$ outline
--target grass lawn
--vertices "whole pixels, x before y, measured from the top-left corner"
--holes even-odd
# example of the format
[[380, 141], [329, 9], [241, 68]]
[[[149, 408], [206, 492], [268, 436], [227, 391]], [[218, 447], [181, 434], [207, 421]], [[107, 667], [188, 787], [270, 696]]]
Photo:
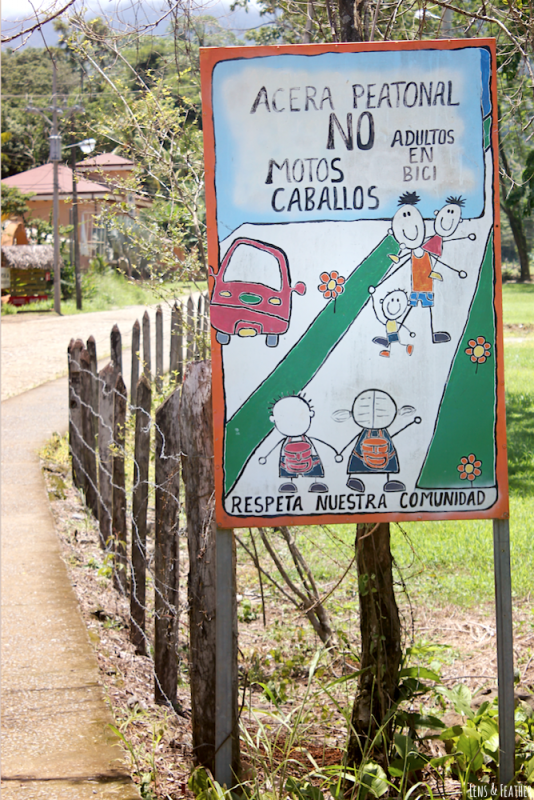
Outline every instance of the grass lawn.
[[505, 325], [534, 325], [534, 284], [507, 283], [503, 285], [503, 301], [504, 321]]
[[[524, 325], [527, 331], [513, 338], [505, 329], [505, 375], [510, 495], [510, 526], [513, 594], [516, 599], [525, 598], [532, 590], [532, 576], [534, 569], [533, 523], [534, 515], [534, 330], [534, 285], [505, 284], [503, 288], [504, 325]], [[408, 535], [407, 539], [396, 525], [392, 525], [392, 549], [398, 564], [406, 568], [412, 592], [423, 596], [426, 603], [454, 602], [460, 605], [469, 606], [492, 600], [494, 591], [492, 521], [456, 521], [445, 522], [406, 523], [402, 526]]]
[[[61, 301], [61, 314], [68, 315], [109, 310], [134, 305], [152, 305], [158, 303], [173, 302], [176, 297], [186, 295], [192, 292], [205, 291], [208, 283], [190, 281], [162, 282], [161, 284], [143, 283], [129, 280], [113, 270], [108, 270], [102, 274], [94, 272], [87, 273], [82, 276], [82, 311], [77, 310], [75, 297]], [[49, 300], [23, 307], [25, 311], [31, 310], [35, 312], [53, 310], [53, 297]], [[3, 306], [2, 313], [15, 313], [15, 308], [11, 306], [7, 309]]]

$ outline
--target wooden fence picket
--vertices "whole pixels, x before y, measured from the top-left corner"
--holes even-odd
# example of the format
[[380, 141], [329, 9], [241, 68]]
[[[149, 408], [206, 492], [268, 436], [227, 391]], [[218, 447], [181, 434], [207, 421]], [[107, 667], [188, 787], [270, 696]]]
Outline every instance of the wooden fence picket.
[[99, 415], [98, 440], [99, 462], [99, 497], [100, 501], [99, 516], [100, 544], [105, 549], [110, 545], [112, 532], [111, 521], [112, 483], [112, 455], [114, 399], [114, 391], [117, 375], [112, 361], [99, 372]]
[[114, 546], [113, 580], [115, 588], [123, 594], [127, 594], [128, 588], [127, 557], [127, 508], [125, 482], [125, 445], [126, 427], [127, 395], [126, 386], [120, 374], [115, 385], [113, 411], [113, 437], [114, 447], [112, 455], [112, 535]]
[[206, 360], [208, 353], [208, 346], [209, 324], [209, 300], [208, 295], [206, 292], [204, 295], [204, 300], [202, 322], [202, 354], [201, 358]]
[[132, 328], [131, 364], [131, 380], [130, 384], [131, 388], [130, 395], [130, 402], [133, 408], [136, 404], [136, 395], [137, 385], [139, 378], [140, 344], [140, 325], [138, 320], [136, 320]]
[[110, 339], [110, 356], [111, 360], [114, 365], [116, 375], [122, 374], [122, 340], [120, 331], [116, 323], [111, 330]]
[[132, 536], [130, 612], [131, 619], [130, 638], [137, 654], [146, 655], [145, 615], [146, 597], [146, 550], [149, 464], [150, 457], [151, 399], [151, 386], [146, 376], [142, 375], [137, 385], [136, 400], [134, 458], [134, 481], [132, 501]]
[[202, 335], [203, 329], [204, 299], [202, 294], [199, 294], [197, 305], [197, 310], [195, 332], [195, 359], [200, 361], [203, 357], [203, 339]]
[[96, 452], [96, 438], [94, 424], [94, 418], [92, 406], [93, 378], [91, 367], [91, 356], [85, 348], [81, 351], [79, 364], [81, 376], [81, 410], [83, 443], [82, 456], [82, 466], [84, 477], [85, 500], [87, 505], [97, 520], [99, 515], [98, 486]]
[[186, 358], [188, 362], [193, 360], [195, 356], [195, 329], [194, 306], [194, 302], [192, 296], [189, 296], [187, 303], [187, 318], [186, 341]]
[[142, 320], [143, 348], [143, 373], [149, 382], [151, 379], [151, 353], [150, 330], [150, 320], [148, 311], [145, 311]]
[[83, 341], [71, 339], [68, 348], [68, 370], [69, 392], [69, 445], [71, 456], [73, 482], [76, 487], [83, 490], [85, 486], [85, 481], [82, 466], [82, 453], [83, 447], [81, 401], [81, 377], [79, 361], [83, 346]]
[[176, 338], [177, 360], [177, 383], [181, 383], [183, 379], [184, 369], [184, 329], [183, 308], [181, 304], [177, 308], [177, 329]]
[[180, 450], [179, 420], [180, 406], [180, 389], [176, 388], [156, 412], [156, 449], [155, 472], [156, 491], [155, 502], [155, 574], [154, 578], [155, 600], [155, 635], [154, 646], [155, 680], [154, 689], [155, 703], [177, 707], [177, 657], [179, 600]]
[[215, 693], [216, 667], [215, 652], [216, 630], [215, 624], [216, 606], [216, 564], [215, 551], [216, 525], [214, 517], [213, 496], [214, 479], [212, 429], [211, 365], [207, 362], [188, 362], [185, 372], [180, 412], [180, 436], [182, 451], [182, 472], [185, 490], [189, 559], [188, 604], [189, 608], [191, 716], [192, 722], [193, 755], [196, 763], [214, 771], [215, 759]]
[[159, 304], [156, 311], [155, 332], [155, 381], [156, 389], [159, 393], [162, 388], [163, 364], [163, 313], [161, 307]]
[[86, 348], [90, 356], [90, 365], [92, 376], [92, 380], [91, 384], [92, 388], [91, 398], [90, 405], [91, 403], [92, 412], [93, 426], [95, 437], [98, 435], [98, 377], [97, 354], [96, 342], [94, 336], [91, 335], [88, 339], [86, 344]]

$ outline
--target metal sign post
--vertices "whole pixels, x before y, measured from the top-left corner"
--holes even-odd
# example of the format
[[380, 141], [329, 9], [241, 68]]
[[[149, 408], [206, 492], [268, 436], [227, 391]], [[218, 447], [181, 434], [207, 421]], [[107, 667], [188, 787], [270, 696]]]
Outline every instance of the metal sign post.
[[237, 635], [233, 623], [235, 616], [233, 611], [236, 600], [234, 557], [234, 539], [233, 530], [217, 528], [216, 541], [216, 684], [215, 688], [216, 702], [215, 737], [215, 778], [221, 786], [231, 787], [235, 784], [234, 772], [236, 771], [234, 738], [236, 734], [237, 678], [237, 655], [235, 651]]
[[494, 562], [496, 610], [497, 655], [498, 669], [499, 746], [499, 779], [501, 786], [506, 785], [513, 779], [515, 770], [514, 763], [515, 735], [514, 712], [514, 674], [513, 649], [512, 604], [510, 558], [509, 519], [493, 520]]

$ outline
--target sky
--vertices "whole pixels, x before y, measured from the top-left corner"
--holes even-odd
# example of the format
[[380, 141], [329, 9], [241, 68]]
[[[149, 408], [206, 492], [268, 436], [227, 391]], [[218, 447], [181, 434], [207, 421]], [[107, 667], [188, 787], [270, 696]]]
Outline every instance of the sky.
[[[131, 0], [91, 0], [85, 3], [79, 2], [68, 10], [86, 8], [89, 18], [97, 16], [111, 16], [133, 25], [137, 20], [145, 24], [157, 20], [164, 11], [168, 11], [168, 4], [158, 0], [145, 0], [141, 3]], [[219, 19], [224, 26], [232, 30], [238, 35], [245, 30], [261, 23], [257, 7], [253, 1], [249, 14], [242, 9], [230, 12], [229, 3], [222, 0], [198, 0], [198, 13], [209, 14]], [[64, 4], [64, 0], [35, 0], [2, 0], [2, 25], [3, 37], [20, 28], [16, 21], [34, 18], [37, 9], [42, 15]], [[48, 45], [54, 45], [58, 39], [51, 22], [42, 28]], [[43, 47], [43, 39], [39, 32], [35, 32], [26, 42], [24, 46]], [[162, 23], [160, 32], [164, 33], [168, 25], [168, 18]], [[20, 43], [20, 39], [8, 44], [11, 47], [17, 47]]]

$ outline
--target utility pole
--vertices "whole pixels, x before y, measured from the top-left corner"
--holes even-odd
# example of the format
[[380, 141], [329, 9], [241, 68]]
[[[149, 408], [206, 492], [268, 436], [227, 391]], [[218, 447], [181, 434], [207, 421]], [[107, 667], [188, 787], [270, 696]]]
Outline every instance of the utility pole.
[[71, 149], [71, 156], [72, 178], [73, 183], [72, 190], [72, 211], [73, 233], [73, 252], [75, 275], [76, 301], [76, 306], [77, 310], [82, 310], [82, 305], [80, 266], [80, 258], [78, 232], [78, 206], [77, 183], [75, 174], [76, 158], [76, 148], [79, 147], [84, 154], [89, 154], [95, 148], [96, 140], [91, 138], [69, 146]]
[[72, 183], [72, 211], [73, 233], [73, 253], [75, 274], [76, 307], [78, 311], [82, 309], [81, 281], [80, 276], [80, 268], [78, 232], [78, 207], [77, 184], [75, 175], [76, 157], [76, 145], [73, 145], [71, 151]]
[[[57, 314], [61, 315], [61, 282], [60, 259], [59, 218], [59, 163], [61, 159], [61, 137], [58, 130], [58, 117], [64, 114], [64, 110], [57, 104], [57, 70], [55, 61], [52, 57], [52, 104], [47, 109], [52, 112], [52, 120], [48, 118], [41, 109], [31, 106], [26, 107], [27, 112], [40, 114], [48, 123], [50, 127], [49, 141], [50, 145], [49, 160], [53, 165], [53, 233], [54, 255], [54, 309]], [[83, 107], [77, 104], [68, 109], [68, 116], [84, 111]]]
[[52, 127], [50, 139], [50, 159], [53, 164], [53, 226], [54, 248], [54, 309], [57, 314], [61, 314], [61, 289], [60, 284], [61, 278], [59, 257], [60, 259], [59, 224], [59, 177], [58, 173], [61, 156], [61, 138], [58, 134], [58, 124], [57, 120], [58, 116], [57, 97], [57, 72], [55, 60], [52, 61], [53, 73], [52, 120]]

